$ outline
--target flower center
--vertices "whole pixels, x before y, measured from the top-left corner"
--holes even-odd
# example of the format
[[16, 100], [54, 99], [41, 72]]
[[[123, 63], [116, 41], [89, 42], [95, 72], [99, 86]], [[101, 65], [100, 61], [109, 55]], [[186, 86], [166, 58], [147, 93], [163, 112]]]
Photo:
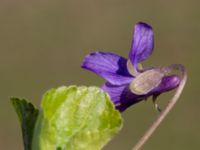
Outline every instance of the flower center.
[[139, 74], [140, 75], [137, 75], [135, 79], [134, 78], [132, 82], [131, 82], [129, 87], [132, 93], [133, 91], [133, 93], [138, 95], [142, 95], [146, 94], [152, 90], [156, 87], [161, 83], [162, 79], [165, 75], [160, 69], [151, 69]]

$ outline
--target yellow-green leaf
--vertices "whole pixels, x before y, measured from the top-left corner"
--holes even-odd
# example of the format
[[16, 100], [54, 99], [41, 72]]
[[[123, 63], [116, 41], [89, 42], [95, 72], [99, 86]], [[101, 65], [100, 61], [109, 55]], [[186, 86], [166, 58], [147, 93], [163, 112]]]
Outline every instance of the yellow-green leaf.
[[42, 108], [40, 113], [36, 124], [33, 142], [33, 150], [99, 150], [121, 129], [122, 125], [122, 121], [121, 114], [115, 108], [108, 95], [99, 88], [95, 87], [86, 87], [84, 86], [80, 87], [72, 86], [67, 87], [62, 87], [48, 91], [44, 96], [42, 101], [41, 108]]

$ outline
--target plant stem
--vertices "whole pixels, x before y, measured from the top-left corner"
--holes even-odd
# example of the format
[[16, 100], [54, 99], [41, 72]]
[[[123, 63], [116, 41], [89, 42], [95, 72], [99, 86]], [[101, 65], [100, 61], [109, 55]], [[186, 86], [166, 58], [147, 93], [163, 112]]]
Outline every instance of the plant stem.
[[142, 146], [148, 141], [152, 134], [153, 134], [160, 124], [171, 110], [174, 106], [178, 100], [182, 92], [186, 82], [187, 78], [187, 73], [185, 69], [182, 65], [176, 64], [178, 65], [173, 65], [169, 67], [172, 69], [180, 70], [182, 74], [182, 79], [174, 95], [165, 108], [158, 117], [153, 123], [150, 127], [145, 133], [135, 146], [134, 146], [132, 150], [137, 150], [141, 149]]

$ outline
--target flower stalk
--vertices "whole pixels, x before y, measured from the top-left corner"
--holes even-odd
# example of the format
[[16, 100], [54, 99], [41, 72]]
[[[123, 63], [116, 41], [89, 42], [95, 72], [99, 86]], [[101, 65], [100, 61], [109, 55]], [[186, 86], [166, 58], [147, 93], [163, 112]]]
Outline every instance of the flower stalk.
[[182, 92], [186, 82], [187, 78], [187, 73], [184, 67], [183, 66], [178, 64], [179, 65], [174, 65], [170, 66], [171, 69], [180, 70], [181, 72], [181, 74], [182, 78], [180, 83], [174, 95], [169, 102], [165, 108], [160, 114], [158, 117], [149, 128], [134, 147], [133, 148], [132, 150], [140, 150], [145, 143], [149, 140], [151, 136], [159, 126], [163, 120], [164, 120], [167, 115], [172, 109], [175, 105], [179, 98]]

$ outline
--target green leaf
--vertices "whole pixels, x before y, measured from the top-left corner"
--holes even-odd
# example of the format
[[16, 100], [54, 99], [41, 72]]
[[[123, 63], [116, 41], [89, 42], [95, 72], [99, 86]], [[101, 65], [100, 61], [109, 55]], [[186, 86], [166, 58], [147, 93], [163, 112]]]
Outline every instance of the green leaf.
[[27, 102], [25, 99], [21, 99], [13, 97], [12, 96], [11, 101], [12, 103], [18, 116], [21, 126], [23, 137], [24, 146], [25, 150], [31, 150], [32, 140], [35, 123], [38, 115], [38, 109], [35, 108], [32, 104]]
[[37, 121], [34, 134], [33, 145], [33, 150], [99, 150], [121, 129], [122, 125], [122, 120], [121, 115], [115, 108], [108, 95], [99, 88], [95, 87], [82, 87], [71, 86], [67, 87], [61, 87], [57, 89], [53, 89], [47, 92], [44, 96], [41, 105], [42, 109]]

